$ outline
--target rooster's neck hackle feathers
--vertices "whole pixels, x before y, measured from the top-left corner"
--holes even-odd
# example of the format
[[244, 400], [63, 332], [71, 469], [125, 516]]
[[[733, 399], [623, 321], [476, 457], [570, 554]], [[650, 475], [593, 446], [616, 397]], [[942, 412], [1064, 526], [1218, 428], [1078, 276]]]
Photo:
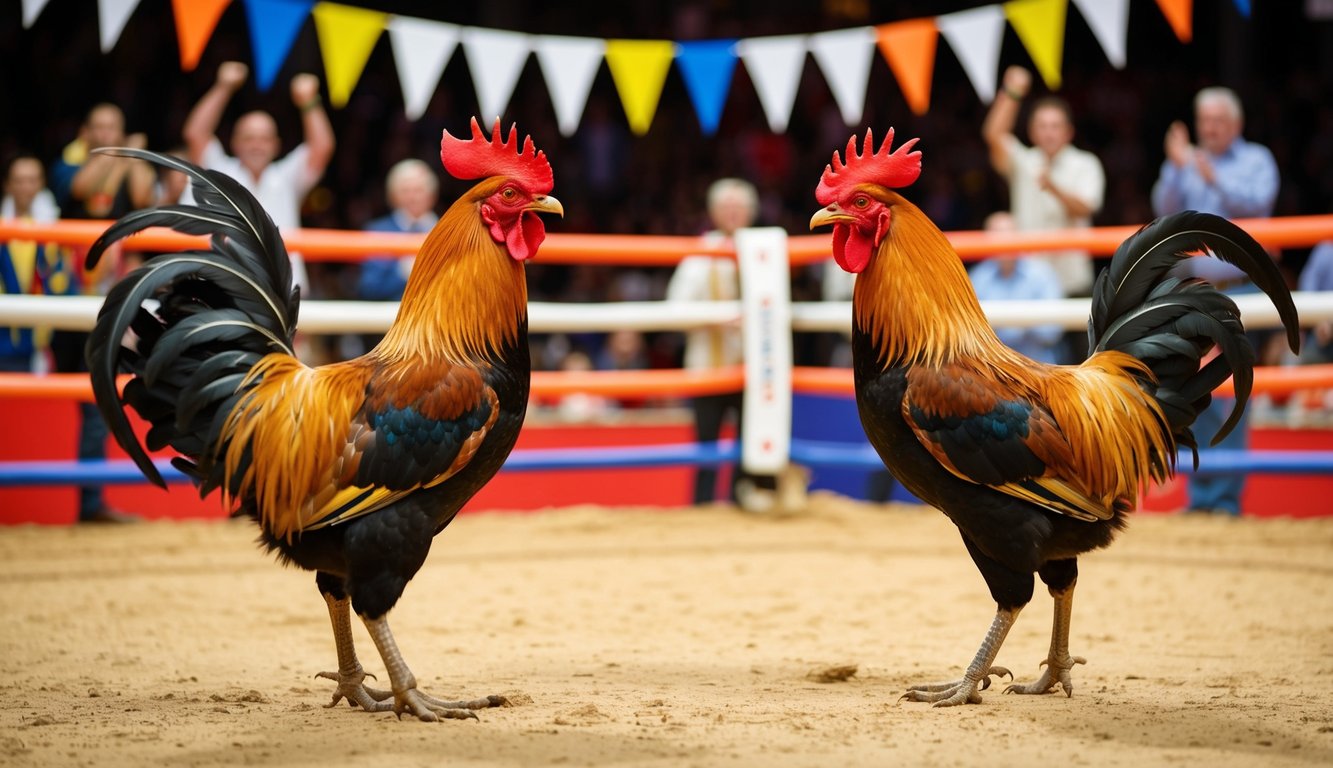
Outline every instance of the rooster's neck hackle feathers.
[[479, 212], [479, 203], [502, 186], [505, 178], [486, 179], [456, 201], [431, 231], [418, 254], [405, 289], [398, 316], [374, 354], [385, 360], [407, 360], [426, 355], [462, 364], [494, 356], [517, 343], [527, 318], [527, 291], [523, 264], [511, 258], [500, 243], [494, 241], [483, 225]]
[[1000, 343], [988, 323], [957, 254], [939, 229], [915, 206], [892, 191], [882, 190], [876, 195], [893, 209], [890, 231], [865, 270], [857, 277], [853, 299], [854, 325], [873, 339], [882, 365], [915, 364], [935, 365], [963, 356], [1013, 353]]

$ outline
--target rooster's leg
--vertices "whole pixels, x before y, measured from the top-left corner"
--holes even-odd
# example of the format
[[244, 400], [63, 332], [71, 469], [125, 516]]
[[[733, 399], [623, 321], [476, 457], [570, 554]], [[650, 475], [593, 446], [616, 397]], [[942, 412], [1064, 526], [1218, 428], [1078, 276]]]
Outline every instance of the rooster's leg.
[[367, 675], [356, 657], [350, 623], [350, 601], [346, 596], [339, 597], [331, 592], [323, 591], [323, 595], [328, 606], [337, 652], [339, 668], [337, 672], [319, 672], [316, 677], [335, 681], [337, 686], [327, 707], [334, 707], [345, 698], [351, 706], [359, 706], [369, 711], [377, 710], [377, 703], [391, 697], [393, 692], [366, 687], [364, 683]]
[[440, 719], [478, 719], [473, 710], [502, 706], [508, 702], [504, 697], [494, 695], [471, 701], [445, 701], [423, 693], [417, 690], [415, 677], [400, 654], [385, 617], [373, 619], [362, 616], [363, 620], [385, 664], [392, 687], [392, 702], [387, 700], [378, 702], [373, 706], [376, 711], [392, 711], [401, 716], [406, 711], [425, 721], [434, 721]]
[[936, 707], [953, 706], [966, 703], [980, 703], [979, 687], [982, 691], [990, 685], [990, 676], [1012, 675], [1006, 668], [992, 665], [1021, 608], [1001, 609], [997, 612], [992, 624], [977, 653], [961, 680], [950, 682], [925, 684], [910, 686], [902, 698], [918, 702], [932, 702]]
[[1044, 670], [1040, 677], [1032, 683], [1011, 685], [1006, 688], [1005, 693], [1034, 694], [1044, 694], [1052, 691], [1058, 682], [1068, 697], [1072, 695], [1073, 688], [1070, 671], [1075, 664], [1086, 664], [1086, 659], [1068, 654], [1068, 642], [1072, 611], [1072, 601], [1077, 572], [1067, 567], [1061, 567], [1059, 576], [1068, 576], [1054, 581], [1044, 569], [1040, 574], [1050, 586], [1050, 592], [1054, 599], [1054, 613], [1051, 643], [1047, 659], [1042, 664]]

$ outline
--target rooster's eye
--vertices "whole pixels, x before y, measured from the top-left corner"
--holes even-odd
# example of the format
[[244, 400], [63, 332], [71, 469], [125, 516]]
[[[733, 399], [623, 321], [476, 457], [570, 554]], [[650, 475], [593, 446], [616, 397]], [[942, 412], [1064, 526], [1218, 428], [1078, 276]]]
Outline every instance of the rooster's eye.
[[865, 196], [857, 196], [853, 201], [853, 205], [857, 208], [864, 209], [869, 205], [869, 199]]
[[507, 201], [511, 201], [517, 197], [517, 192], [511, 187], [507, 187], [502, 190], [501, 194], [502, 198]]

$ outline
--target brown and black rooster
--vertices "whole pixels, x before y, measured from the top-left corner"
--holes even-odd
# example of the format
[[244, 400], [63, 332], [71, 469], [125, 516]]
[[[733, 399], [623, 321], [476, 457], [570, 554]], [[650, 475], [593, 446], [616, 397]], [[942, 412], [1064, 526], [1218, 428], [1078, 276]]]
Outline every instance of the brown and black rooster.
[[[408, 712], [422, 719], [474, 716], [472, 710], [503, 703], [499, 696], [471, 701], [443, 701], [419, 691], [385, 619], [425, 560], [434, 537], [499, 469], [514, 445], [525, 414], [530, 378], [524, 261], [534, 256], [545, 235], [538, 213], [561, 213], [549, 164], [529, 138], [519, 147], [515, 127], [503, 141], [498, 119], [489, 140], [473, 119], [471, 140], [442, 135], [441, 158], [446, 171], [461, 179], [484, 179], [454, 203], [430, 232], [416, 258], [397, 316], [383, 341], [360, 359], [308, 368], [293, 353], [299, 297], [292, 287], [288, 255], [276, 227], [250, 194], [232, 179], [166, 156], [126, 149], [112, 151], [174, 168], [190, 175], [197, 205], [164, 207], [130, 214], [109, 228], [88, 253], [91, 266], [111, 243], [153, 225], [211, 237], [211, 250], [176, 253], [151, 259], [110, 290], [87, 349], [96, 401], [117, 440], [153, 483], [164, 483], [122, 410], [127, 404], [151, 424], [145, 442], [150, 450], [170, 447], [182, 456], [173, 463], [195, 480], [202, 495], [218, 489], [261, 527], [263, 544], [286, 562], [314, 572], [333, 624], [339, 669], [319, 675], [337, 682], [332, 704], [344, 699], [369, 711]], [[388, 671], [391, 691], [371, 689], [353, 648], [349, 607], [362, 618]], [[121, 395], [116, 383], [119, 372], [132, 374]]]
[[1293, 350], [1298, 346], [1299, 325], [1291, 296], [1269, 256], [1244, 230], [1217, 216], [1188, 212], [1161, 218], [1123, 242], [1095, 286], [1089, 329], [1091, 356], [1079, 366], [1054, 366], [1034, 362], [1003, 345], [989, 326], [958, 257], [942, 232], [914, 205], [892, 190], [913, 183], [921, 173], [920, 152], [909, 152], [914, 140], [891, 153], [892, 130], [876, 153], [868, 131], [863, 154], [850, 139], [844, 164], [836, 152], [815, 193], [821, 206], [810, 226], [833, 224], [833, 256], [842, 268], [857, 275], [853, 298], [853, 363], [857, 405], [866, 434], [890, 471], [915, 495], [943, 511], [958, 526], [966, 547], [997, 602], [997, 614], [975, 658], [959, 681], [912, 686], [904, 697], [943, 706], [978, 702], [992, 675], [1010, 674], [993, 663], [1008, 631], [1033, 594], [1034, 572], [1045, 582], [1055, 602], [1052, 638], [1043, 673], [1034, 683], [1008, 686], [1011, 693], [1050, 693], [1057, 684], [1072, 695], [1071, 667], [1085, 660], [1069, 654], [1068, 641], [1078, 555], [1110, 544], [1146, 484], [1165, 480], [1174, 472], [1178, 445], [1197, 447], [1190, 426], [1219, 383], [1234, 375], [1237, 403], [1215, 441], [1233, 428], [1251, 389], [1254, 354], [1234, 303], [1205, 281], [1169, 277], [1168, 268], [1193, 253], [1208, 252], [1242, 268], [1276, 303]]

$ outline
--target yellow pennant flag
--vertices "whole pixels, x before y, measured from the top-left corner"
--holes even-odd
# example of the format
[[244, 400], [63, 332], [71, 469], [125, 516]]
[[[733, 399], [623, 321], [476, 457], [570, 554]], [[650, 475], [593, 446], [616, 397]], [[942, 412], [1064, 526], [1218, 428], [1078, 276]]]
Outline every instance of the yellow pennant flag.
[[1004, 13], [1031, 57], [1040, 75], [1051, 90], [1058, 90], [1061, 84], [1062, 58], [1068, 0], [1012, 0], [1003, 5]]
[[645, 135], [651, 125], [670, 66], [675, 54], [675, 45], [671, 41], [649, 40], [607, 40], [605, 57], [627, 116], [631, 130], [637, 135]]
[[386, 26], [388, 14], [329, 2], [322, 2], [315, 5], [312, 12], [314, 18], [332, 105], [337, 108], [345, 106], [353, 89], [360, 78], [370, 54]]

